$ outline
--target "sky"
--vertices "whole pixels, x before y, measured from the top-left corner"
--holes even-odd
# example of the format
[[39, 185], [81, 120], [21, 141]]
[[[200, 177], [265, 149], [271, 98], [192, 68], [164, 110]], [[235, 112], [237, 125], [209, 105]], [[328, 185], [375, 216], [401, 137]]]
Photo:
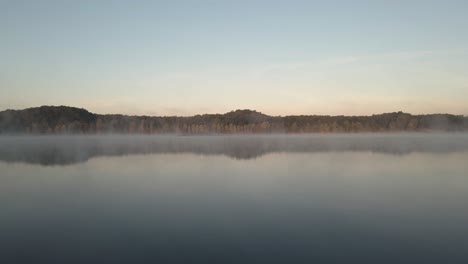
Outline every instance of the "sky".
[[0, 109], [19, 109], [44, 105], [67, 105], [85, 108], [92, 112], [155, 115], [190, 115], [202, 113], [223, 113], [237, 109], [252, 109], [273, 115], [306, 114], [349, 115], [368, 115], [386, 112], [402, 111], [415, 114], [438, 113], [468, 114], [468, 1], [401, 1], [397, 0], [379, 1], [294, 1], [257, 0], [215, 1], [170, 1], [40, 0], [0, 0]]

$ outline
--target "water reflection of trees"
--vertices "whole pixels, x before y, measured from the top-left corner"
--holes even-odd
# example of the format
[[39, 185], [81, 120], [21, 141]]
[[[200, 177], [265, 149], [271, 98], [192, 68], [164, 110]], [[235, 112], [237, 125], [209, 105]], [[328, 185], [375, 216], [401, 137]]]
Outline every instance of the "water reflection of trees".
[[263, 136], [49, 136], [27, 137], [0, 137], [0, 160], [7, 162], [21, 162], [44, 165], [64, 165], [84, 162], [93, 157], [106, 156], [117, 156], [137, 154], [165, 154], [188, 153], [206, 155], [223, 155], [237, 159], [253, 159], [269, 153], [283, 152], [292, 153], [324, 152], [335, 151], [368, 151], [380, 153], [401, 155], [416, 152], [424, 152], [443, 153], [468, 150], [468, 136], [464, 134], [387, 134], [383, 135], [361, 134], [357, 135], [330, 135], [322, 136], [318, 135], [298, 136], [275, 135]]

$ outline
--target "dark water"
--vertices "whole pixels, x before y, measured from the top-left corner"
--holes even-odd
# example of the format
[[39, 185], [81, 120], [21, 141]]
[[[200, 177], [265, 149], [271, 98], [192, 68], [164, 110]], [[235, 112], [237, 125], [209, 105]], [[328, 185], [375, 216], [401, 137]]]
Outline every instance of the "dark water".
[[0, 137], [0, 263], [349, 263], [468, 263], [468, 136], [461, 134], [443, 134], [288, 136], [201, 136], [195, 137], [173, 136], [112, 136]]

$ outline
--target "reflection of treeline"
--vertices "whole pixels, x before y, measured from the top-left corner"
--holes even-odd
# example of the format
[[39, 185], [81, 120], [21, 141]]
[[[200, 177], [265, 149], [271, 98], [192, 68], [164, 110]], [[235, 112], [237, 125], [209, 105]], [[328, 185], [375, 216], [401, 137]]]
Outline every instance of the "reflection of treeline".
[[333, 152], [373, 152], [383, 154], [403, 155], [415, 152], [422, 153], [452, 153], [468, 151], [468, 135], [463, 133], [446, 134], [442, 133], [426, 134], [395, 133], [391, 134], [357, 134], [353, 135], [345, 134], [317, 135], [310, 134], [304, 135], [289, 134], [263, 135], [221, 135], [211, 136], [159, 135], [155, 136], [141, 135], [96, 135], [30, 136], [16, 136], [0, 137], [0, 161], [11, 162], [22, 162], [45, 165], [64, 165], [84, 162], [94, 157], [107, 156], [123, 156], [137, 154], [187, 154], [210, 155], [223, 155], [236, 159], [252, 159], [271, 153], [310, 153]]
[[289, 116], [281, 117], [269, 116], [252, 110], [238, 110], [223, 114], [207, 114], [188, 117], [179, 117], [173, 116], [163, 117], [113, 115], [100, 115], [91, 113], [83, 109], [62, 106], [58, 107], [48, 106], [20, 110], [8, 110], [0, 112], [0, 133], [32, 133], [36, 134], [69, 133], [140, 133], [145, 134], [168, 133], [193, 134], [220, 133], [224, 134], [235, 133], [337, 133], [362, 132], [425, 131], [459, 131], [468, 130], [468, 117], [447, 114], [415, 115], [399, 112], [368, 116]]

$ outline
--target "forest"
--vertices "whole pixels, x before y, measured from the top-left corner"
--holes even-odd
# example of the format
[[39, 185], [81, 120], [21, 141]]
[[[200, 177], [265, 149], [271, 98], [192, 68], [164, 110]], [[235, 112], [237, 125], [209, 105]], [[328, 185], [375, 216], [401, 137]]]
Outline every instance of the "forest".
[[102, 134], [106, 133], [125, 134], [166, 134], [170, 133], [183, 134], [244, 134], [261, 133], [349, 133], [372, 132], [419, 132], [442, 131], [447, 132], [468, 131], [468, 116], [443, 114], [413, 115], [402, 112], [387, 113], [368, 116], [351, 116], [305, 115], [271, 116], [252, 110], [237, 110], [222, 114], [205, 114], [185, 117], [181, 116], [145, 116], [109, 115], [94, 114], [84, 109], [65, 106], [42, 106], [20, 110], [6, 110], [0, 112], [0, 134]]

